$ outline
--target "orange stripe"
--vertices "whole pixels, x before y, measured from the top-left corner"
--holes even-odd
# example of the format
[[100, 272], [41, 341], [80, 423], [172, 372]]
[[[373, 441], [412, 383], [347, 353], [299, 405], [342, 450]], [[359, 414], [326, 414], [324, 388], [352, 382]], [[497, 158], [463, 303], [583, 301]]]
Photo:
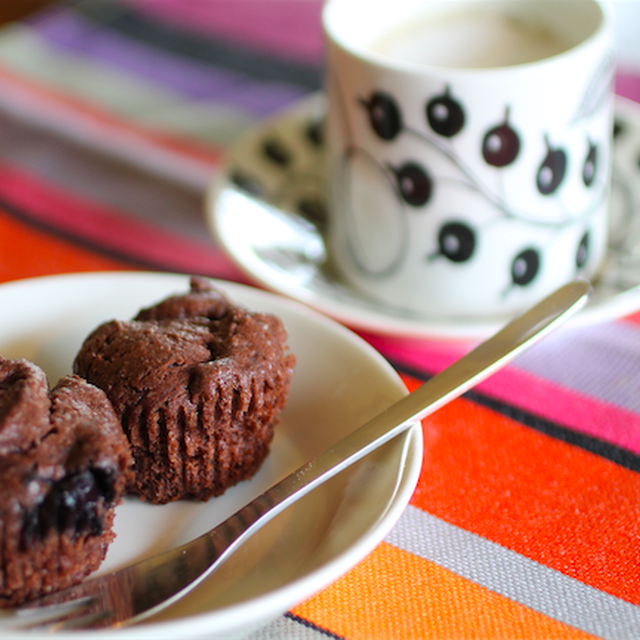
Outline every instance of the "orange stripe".
[[398, 640], [487, 637], [516, 638], [543, 638], [584, 639], [594, 637], [566, 625], [477, 585], [417, 556], [383, 543], [358, 566], [329, 588], [293, 609], [292, 613], [318, 626], [351, 640], [391, 639]]
[[0, 281], [5, 281], [52, 274], [77, 272], [82, 271], [132, 269], [130, 264], [102, 256], [46, 233], [32, 228], [11, 217], [0, 209]]
[[4, 67], [0, 67], [0, 77], [5, 82], [29, 93], [36, 101], [42, 105], [54, 103], [76, 114], [82, 114], [106, 129], [117, 129], [139, 138], [143, 138], [157, 145], [189, 157], [214, 165], [220, 162], [221, 154], [220, 150], [210, 146], [201, 145], [178, 136], [132, 125], [125, 120], [79, 99], [63, 94], [45, 86], [33, 83], [9, 71]]
[[537, 432], [495, 412], [463, 399], [457, 399], [424, 421], [425, 447], [423, 471], [411, 504], [455, 525], [475, 533], [599, 589], [636, 604], [640, 604], [640, 573], [637, 559], [640, 540], [640, 475], [595, 455]]

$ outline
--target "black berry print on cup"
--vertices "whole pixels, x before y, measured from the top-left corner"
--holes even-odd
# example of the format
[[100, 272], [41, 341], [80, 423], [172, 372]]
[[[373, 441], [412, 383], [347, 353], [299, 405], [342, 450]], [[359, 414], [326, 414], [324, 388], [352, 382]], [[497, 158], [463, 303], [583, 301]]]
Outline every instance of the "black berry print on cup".
[[292, 161], [292, 154], [288, 148], [276, 139], [267, 139], [262, 144], [262, 151], [266, 158], [272, 162], [282, 167], [286, 167], [290, 165]]
[[545, 135], [545, 141], [547, 148], [547, 152], [545, 157], [538, 170], [536, 181], [538, 189], [542, 195], [551, 195], [556, 191], [565, 177], [567, 160], [565, 151], [560, 148], [552, 148], [547, 137]]
[[461, 104], [454, 98], [451, 95], [449, 86], [447, 86], [444, 93], [433, 98], [429, 101], [426, 107], [426, 114], [429, 125], [435, 133], [444, 137], [452, 137], [459, 133], [463, 127], [465, 122], [465, 114]]
[[299, 213], [305, 218], [315, 225], [318, 230], [323, 231], [325, 230], [327, 223], [327, 212], [325, 204], [321, 199], [313, 197], [303, 197], [298, 200], [296, 207]]
[[322, 147], [324, 143], [324, 120], [319, 118], [308, 122], [305, 131], [305, 136], [314, 147]]
[[482, 151], [483, 156], [487, 164], [499, 168], [505, 167], [513, 163], [516, 159], [520, 150], [520, 139], [517, 133], [509, 123], [509, 107], [506, 107], [504, 121], [491, 129], [486, 133], [483, 140]]
[[425, 169], [415, 162], [408, 162], [399, 167], [388, 166], [396, 179], [398, 190], [403, 200], [408, 204], [415, 207], [419, 207], [425, 205], [431, 198], [433, 187], [433, 183], [432, 179]]
[[468, 261], [472, 256], [475, 250], [476, 242], [476, 236], [474, 232], [468, 225], [458, 222], [451, 222], [443, 225], [438, 235], [438, 240], [439, 250], [435, 255], [431, 256], [432, 259], [441, 255], [453, 262], [460, 263]]
[[598, 154], [597, 153], [598, 150], [596, 145], [589, 141], [589, 149], [583, 165], [583, 169], [582, 176], [585, 186], [590, 187], [593, 183], [596, 175]]
[[394, 139], [403, 128], [401, 112], [394, 98], [389, 94], [379, 91], [375, 91], [368, 100], [360, 98], [360, 102], [367, 110], [371, 126], [378, 137], [387, 141]]
[[576, 252], [576, 267], [581, 270], [586, 264], [588, 260], [589, 256], [589, 244], [590, 236], [588, 230], [582, 237], [579, 244], [578, 248]]
[[616, 138], [620, 136], [625, 130], [625, 124], [620, 121], [618, 118], [614, 119], [613, 132], [613, 138]]
[[521, 286], [525, 286], [531, 283], [538, 274], [540, 266], [540, 256], [537, 250], [530, 248], [524, 250], [517, 255], [513, 261], [511, 267], [511, 278], [514, 285]]
[[245, 173], [239, 169], [232, 169], [229, 174], [230, 181], [239, 189], [255, 197], [264, 197], [265, 191], [260, 182], [255, 178]]

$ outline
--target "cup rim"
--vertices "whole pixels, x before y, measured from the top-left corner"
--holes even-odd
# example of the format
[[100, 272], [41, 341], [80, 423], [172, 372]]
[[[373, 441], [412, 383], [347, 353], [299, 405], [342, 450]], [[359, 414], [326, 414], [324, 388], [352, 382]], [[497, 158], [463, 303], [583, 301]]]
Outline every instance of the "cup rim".
[[[604, 37], [612, 41], [613, 21], [613, 8], [611, 0], [583, 0], [597, 6], [601, 13], [599, 23], [591, 33], [574, 45], [558, 53], [542, 58], [526, 62], [508, 65], [480, 67], [460, 66], [448, 66], [435, 64], [417, 63], [393, 58], [376, 52], [363, 46], [349, 42], [331, 26], [331, 15], [342, 2], [351, 3], [359, 0], [326, 0], [322, 10], [322, 25], [325, 37], [328, 42], [367, 64], [392, 71], [408, 73], [415, 75], [477, 75], [521, 73], [525, 70], [534, 70], [579, 56], [584, 49], [589, 48]], [[376, 0], [369, 0], [368, 7], [375, 6]], [[560, 0], [570, 2], [574, 0]], [[613, 44], [609, 47], [613, 50]]]

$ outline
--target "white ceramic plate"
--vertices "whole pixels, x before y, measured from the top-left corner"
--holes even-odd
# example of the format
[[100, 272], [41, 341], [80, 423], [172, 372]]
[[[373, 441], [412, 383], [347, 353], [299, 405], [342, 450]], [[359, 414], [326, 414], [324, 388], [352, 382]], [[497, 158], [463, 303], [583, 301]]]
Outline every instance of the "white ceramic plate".
[[[303, 302], [355, 328], [387, 334], [422, 338], [479, 339], [489, 336], [506, 323], [507, 317], [472, 320], [452, 319], [437, 320], [408, 311], [385, 306], [358, 293], [336, 275], [327, 264], [321, 225], [326, 217], [326, 189], [324, 175], [324, 154], [321, 140], [314, 135], [325, 111], [324, 96], [317, 95], [298, 103], [290, 110], [250, 132], [231, 149], [222, 175], [210, 185], [207, 202], [207, 217], [214, 235], [237, 265], [251, 278], [267, 288]], [[617, 134], [615, 138], [611, 215], [611, 237], [607, 260], [603, 272], [594, 283], [594, 294], [586, 308], [570, 321], [574, 324], [588, 324], [616, 318], [640, 310], [640, 105], [623, 98], [616, 101]]]
[[[269, 621], [337, 579], [369, 553], [381, 541], [400, 516], [417, 483], [422, 460], [422, 434], [418, 425], [316, 490], [267, 525], [215, 573], [190, 595], [146, 623], [106, 635], [118, 638], [190, 638], [206, 633], [208, 638], [234, 636]], [[365, 342], [335, 322], [292, 301], [247, 287], [217, 282], [232, 299], [252, 308], [279, 314], [289, 331], [290, 345], [298, 360], [289, 399], [267, 460], [257, 475], [207, 503], [181, 502], [160, 506], [145, 504], [132, 497], [118, 508], [115, 526], [118, 536], [96, 576], [189, 540], [215, 525], [268, 487], [406, 393], [400, 378], [385, 360]], [[99, 323], [113, 318], [129, 319], [142, 307], [189, 288], [187, 276], [144, 273], [105, 273], [47, 277], [0, 285], [0, 355], [6, 358], [26, 357], [43, 367], [52, 383], [71, 370], [72, 361], [86, 335]], [[33, 638], [27, 633], [10, 634], [0, 629], [2, 637]]]

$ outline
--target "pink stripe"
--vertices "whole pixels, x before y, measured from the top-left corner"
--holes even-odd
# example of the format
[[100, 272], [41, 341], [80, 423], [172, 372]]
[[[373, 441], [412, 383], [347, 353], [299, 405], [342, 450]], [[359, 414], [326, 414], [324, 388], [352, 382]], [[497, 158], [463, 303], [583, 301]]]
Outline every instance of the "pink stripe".
[[640, 455], [640, 415], [581, 394], [523, 371], [512, 366], [499, 372], [478, 386], [479, 390], [486, 394], [578, 432], [606, 441]]
[[154, 0], [124, 0], [138, 11], [153, 17], [191, 30], [196, 33], [221, 36], [248, 46], [282, 55], [292, 56], [307, 62], [318, 62], [322, 60], [323, 50], [323, 40], [320, 16], [322, 4], [321, 0], [228, 0]]
[[472, 342], [466, 342], [417, 340], [382, 336], [361, 332], [360, 335], [377, 349], [389, 357], [405, 364], [419, 371], [424, 371], [430, 374], [434, 374], [448, 366], [467, 352], [474, 346]]
[[637, 72], [625, 72], [625, 70], [619, 70], [616, 75], [615, 86], [615, 92], [619, 95], [626, 98], [640, 102], [640, 77]]
[[[588, 396], [520, 369], [514, 364], [498, 372], [478, 386], [478, 390], [494, 398], [553, 422], [589, 436], [595, 437], [640, 455], [640, 415], [606, 402]], [[365, 335], [366, 339], [390, 359], [427, 373], [434, 374], [446, 368], [471, 348], [461, 343], [415, 342]]]
[[120, 212], [94, 203], [41, 181], [30, 174], [15, 169], [7, 165], [0, 165], [0, 196], [20, 210], [24, 210], [33, 219], [54, 227], [84, 241], [155, 265], [159, 268], [190, 273], [199, 273], [227, 279], [244, 279], [236, 269], [215, 245], [204, 242], [200, 244], [161, 230], [138, 220], [133, 220]]

